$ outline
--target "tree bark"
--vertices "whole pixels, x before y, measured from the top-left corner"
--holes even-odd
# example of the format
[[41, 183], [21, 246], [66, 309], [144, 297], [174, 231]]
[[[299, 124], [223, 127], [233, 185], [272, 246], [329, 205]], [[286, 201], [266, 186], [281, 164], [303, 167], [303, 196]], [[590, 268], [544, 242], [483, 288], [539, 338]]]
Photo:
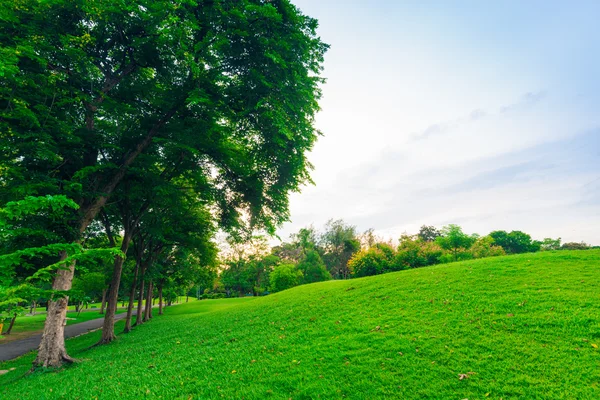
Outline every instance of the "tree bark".
[[137, 281], [139, 270], [140, 264], [138, 260], [135, 269], [134, 276], [130, 292], [126, 318], [124, 332], [128, 334], [131, 330], [131, 320], [133, 311], [133, 307], [135, 300], [135, 292], [137, 285]]
[[12, 318], [8, 329], [6, 333], [4, 334], [9, 335], [11, 332], [13, 327], [16, 320], [17, 314], [15, 313]]
[[163, 288], [163, 285], [161, 284], [158, 289], [159, 301], [159, 315], [163, 315], [163, 296], [162, 292]]
[[[37, 357], [33, 363], [33, 367], [59, 367], [65, 362], [72, 363], [74, 360], [67, 354], [64, 339], [64, 328], [66, 321], [66, 317], [68, 302], [68, 297], [64, 296], [55, 300], [51, 299], [48, 302], [48, 310], [43, 333], [39, 348]], [[71, 285], [74, 274], [75, 264], [74, 262], [69, 265], [68, 269], [61, 269], [57, 271], [54, 279], [53, 286], [53, 290], [64, 291], [71, 289]], [[65, 260], [67, 256], [66, 252], [61, 252], [61, 260]]]
[[145, 282], [144, 281], [145, 268], [146, 267], [142, 266], [142, 274], [141, 272], [142, 277], [141, 279], [139, 292], [138, 301], [138, 305], [136, 317], [136, 321], [134, 325], [135, 326], [139, 325], [143, 323], [143, 316], [142, 309], [144, 294], [144, 286]]
[[102, 296], [101, 305], [101, 309], [100, 314], [104, 314], [106, 304], [106, 300], [107, 288], [106, 288], [102, 290]]
[[[114, 319], [118, 303], [118, 299], [119, 287], [122, 273], [123, 265], [125, 259], [121, 256], [115, 256], [112, 279], [110, 285], [110, 290], [108, 298], [108, 305], [103, 325], [101, 338], [98, 344], [106, 344], [111, 342], [116, 339], [114, 332], [114, 326], [115, 322]], [[121, 245], [121, 250], [123, 254], [126, 254], [131, 240], [131, 232], [126, 231]]]
[[152, 298], [152, 286], [153, 284], [151, 280], [150, 280], [148, 284], [148, 287], [146, 297], [145, 308], [144, 313], [144, 317], [143, 321], [146, 322], [151, 318]]

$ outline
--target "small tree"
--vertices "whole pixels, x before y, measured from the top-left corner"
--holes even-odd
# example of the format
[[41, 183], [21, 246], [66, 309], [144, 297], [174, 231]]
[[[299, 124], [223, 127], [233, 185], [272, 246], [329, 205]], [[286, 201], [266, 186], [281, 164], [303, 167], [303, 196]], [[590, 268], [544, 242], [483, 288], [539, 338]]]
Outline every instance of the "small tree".
[[441, 231], [442, 235], [436, 239], [436, 243], [445, 250], [450, 251], [455, 261], [459, 260], [459, 253], [470, 248], [477, 238], [476, 236], [470, 236], [463, 232], [461, 227], [457, 225], [452, 224], [444, 227]]
[[276, 292], [288, 289], [292, 287], [296, 286], [300, 283], [303, 276], [301, 271], [297, 269], [296, 265], [292, 264], [280, 264], [274, 268], [270, 275], [270, 288], [272, 292]]
[[418, 237], [422, 240], [426, 242], [432, 242], [436, 240], [437, 238], [441, 236], [441, 232], [436, 227], [432, 226], [423, 225], [420, 229], [418, 235]]
[[302, 272], [303, 276], [302, 283], [311, 283], [329, 280], [331, 279], [331, 275], [328, 271], [323, 261], [319, 255], [315, 250], [309, 250], [303, 260], [299, 263], [297, 268]]
[[489, 236], [483, 236], [485, 237], [478, 238], [472, 246], [471, 245], [470, 251], [474, 258], [481, 258], [499, 256], [505, 255], [506, 253], [502, 247], [494, 244], [494, 239]]
[[349, 262], [349, 266], [352, 272], [354, 277], [359, 277], [372, 276], [389, 272], [394, 269], [394, 253], [392, 247], [386, 248], [378, 247], [378, 244], [368, 249], [359, 251], [353, 255]]
[[561, 239], [560, 237], [556, 239], [548, 238], [544, 238], [542, 242], [541, 243], [541, 250], [544, 251], [559, 250], [561, 246]]
[[493, 231], [488, 235], [493, 238], [495, 244], [500, 246], [505, 250], [507, 254], [518, 254], [539, 251], [542, 243], [537, 241], [532, 240], [531, 236], [521, 231], [511, 231], [509, 234], [505, 231]]
[[442, 248], [437, 243], [430, 241], [425, 241], [416, 235], [401, 235], [400, 242], [397, 250], [396, 263], [400, 269], [409, 268], [416, 268], [435, 264], [439, 262], [439, 259], [443, 252]]

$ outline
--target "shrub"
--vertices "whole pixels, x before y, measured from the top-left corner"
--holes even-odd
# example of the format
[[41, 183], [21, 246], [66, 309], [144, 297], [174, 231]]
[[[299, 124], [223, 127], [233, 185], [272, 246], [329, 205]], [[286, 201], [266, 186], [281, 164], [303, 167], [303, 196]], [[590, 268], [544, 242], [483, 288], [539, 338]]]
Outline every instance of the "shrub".
[[329, 280], [331, 279], [331, 275], [328, 271], [323, 261], [317, 251], [312, 250], [308, 250], [304, 258], [298, 265], [298, 270], [302, 271], [303, 277], [302, 283], [311, 283]]
[[485, 237], [478, 238], [472, 246], [469, 251], [472, 254], [473, 258], [481, 258], [499, 256], [505, 255], [506, 253], [502, 247], [494, 244], [494, 239], [489, 236], [483, 236]]
[[380, 274], [394, 270], [394, 250], [389, 246], [385, 247], [385, 246], [376, 245], [367, 250], [362, 250], [354, 254], [348, 263], [354, 277], [358, 277], [371, 276]]
[[425, 241], [414, 235], [402, 235], [399, 244], [395, 261], [396, 269], [399, 270], [407, 268], [415, 268], [437, 264], [439, 258], [443, 253], [442, 248], [434, 242], [430, 241]]
[[563, 244], [560, 248], [562, 250], [586, 250], [590, 248], [591, 247], [587, 244], [583, 242], [578, 243], [576, 242], [568, 242]]
[[281, 264], [276, 266], [273, 270], [270, 275], [270, 286], [271, 292], [276, 292], [284, 290], [296, 286], [300, 283], [303, 276], [302, 272], [297, 269], [296, 265], [292, 264]]

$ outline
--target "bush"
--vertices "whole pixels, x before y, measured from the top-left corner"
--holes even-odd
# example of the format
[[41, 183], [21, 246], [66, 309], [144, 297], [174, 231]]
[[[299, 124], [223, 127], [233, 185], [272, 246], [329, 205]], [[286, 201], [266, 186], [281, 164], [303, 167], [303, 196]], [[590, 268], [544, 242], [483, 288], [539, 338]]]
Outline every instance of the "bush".
[[308, 250], [304, 258], [298, 265], [298, 270], [302, 271], [303, 277], [302, 283], [311, 283], [329, 280], [332, 278], [323, 261], [317, 251], [312, 250]]
[[576, 242], [568, 242], [563, 244], [560, 248], [562, 250], [586, 250], [590, 248], [591, 247], [587, 244], [583, 242], [578, 243]]
[[472, 254], [473, 258], [483, 258], [488, 257], [501, 256], [506, 254], [505, 250], [500, 246], [494, 244], [494, 239], [489, 236], [483, 236], [485, 237], [478, 238], [472, 246], [469, 251]]
[[437, 264], [440, 256], [442, 256], [443, 252], [442, 248], [434, 242], [430, 241], [425, 241], [414, 235], [402, 235], [399, 244], [395, 261], [396, 269], [399, 270], [407, 268], [415, 268]]
[[281, 264], [276, 266], [273, 270], [270, 275], [270, 286], [271, 292], [276, 292], [284, 290], [296, 286], [300, 283], [303, 276], [302, 272], [297, 269], [296, 265], [292, 264]]
[[362, 250], [354, 254], [349, 262], [349, 266], [352, 272], [353, 276], [358, 277], [371, 276], [380, 274], [394, 270], [394, 250], [389, 246], [385, 247], [385, 246], [376, 245], [367, 250]]
[[217, 299], [226, 298], [225, 293], [205, 293], [200, 296], [201, 299]]

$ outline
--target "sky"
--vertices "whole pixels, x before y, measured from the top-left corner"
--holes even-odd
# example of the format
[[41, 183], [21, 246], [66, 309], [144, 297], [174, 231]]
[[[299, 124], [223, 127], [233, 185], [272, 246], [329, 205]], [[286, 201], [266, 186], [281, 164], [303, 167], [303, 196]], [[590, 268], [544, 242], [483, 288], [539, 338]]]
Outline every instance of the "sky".
[[312, 174], [315, 184], [291, 196], [291, 222], [284, 224], [277, 234], [284, 240], [301, 228], [312, 224], [320, 230], [328, 219], [342, 219], [362, 231], [371, 228], [384, 239], [396, 239], [403, 233], [416, 233], [421, 225], [460, 224], [465, 232], [486, 234], [494, 230], [523, 230], [539, 240], [548, 237], [600, 245], [600, 45], [600, 1], [491, 1], [291, 0], [304, 13], [319, 20], [319, 36], [332, 47], [325, 57], [322, 109], [316, 118], [316, 126], [323, 134], [308, 157], [314, 167]]

